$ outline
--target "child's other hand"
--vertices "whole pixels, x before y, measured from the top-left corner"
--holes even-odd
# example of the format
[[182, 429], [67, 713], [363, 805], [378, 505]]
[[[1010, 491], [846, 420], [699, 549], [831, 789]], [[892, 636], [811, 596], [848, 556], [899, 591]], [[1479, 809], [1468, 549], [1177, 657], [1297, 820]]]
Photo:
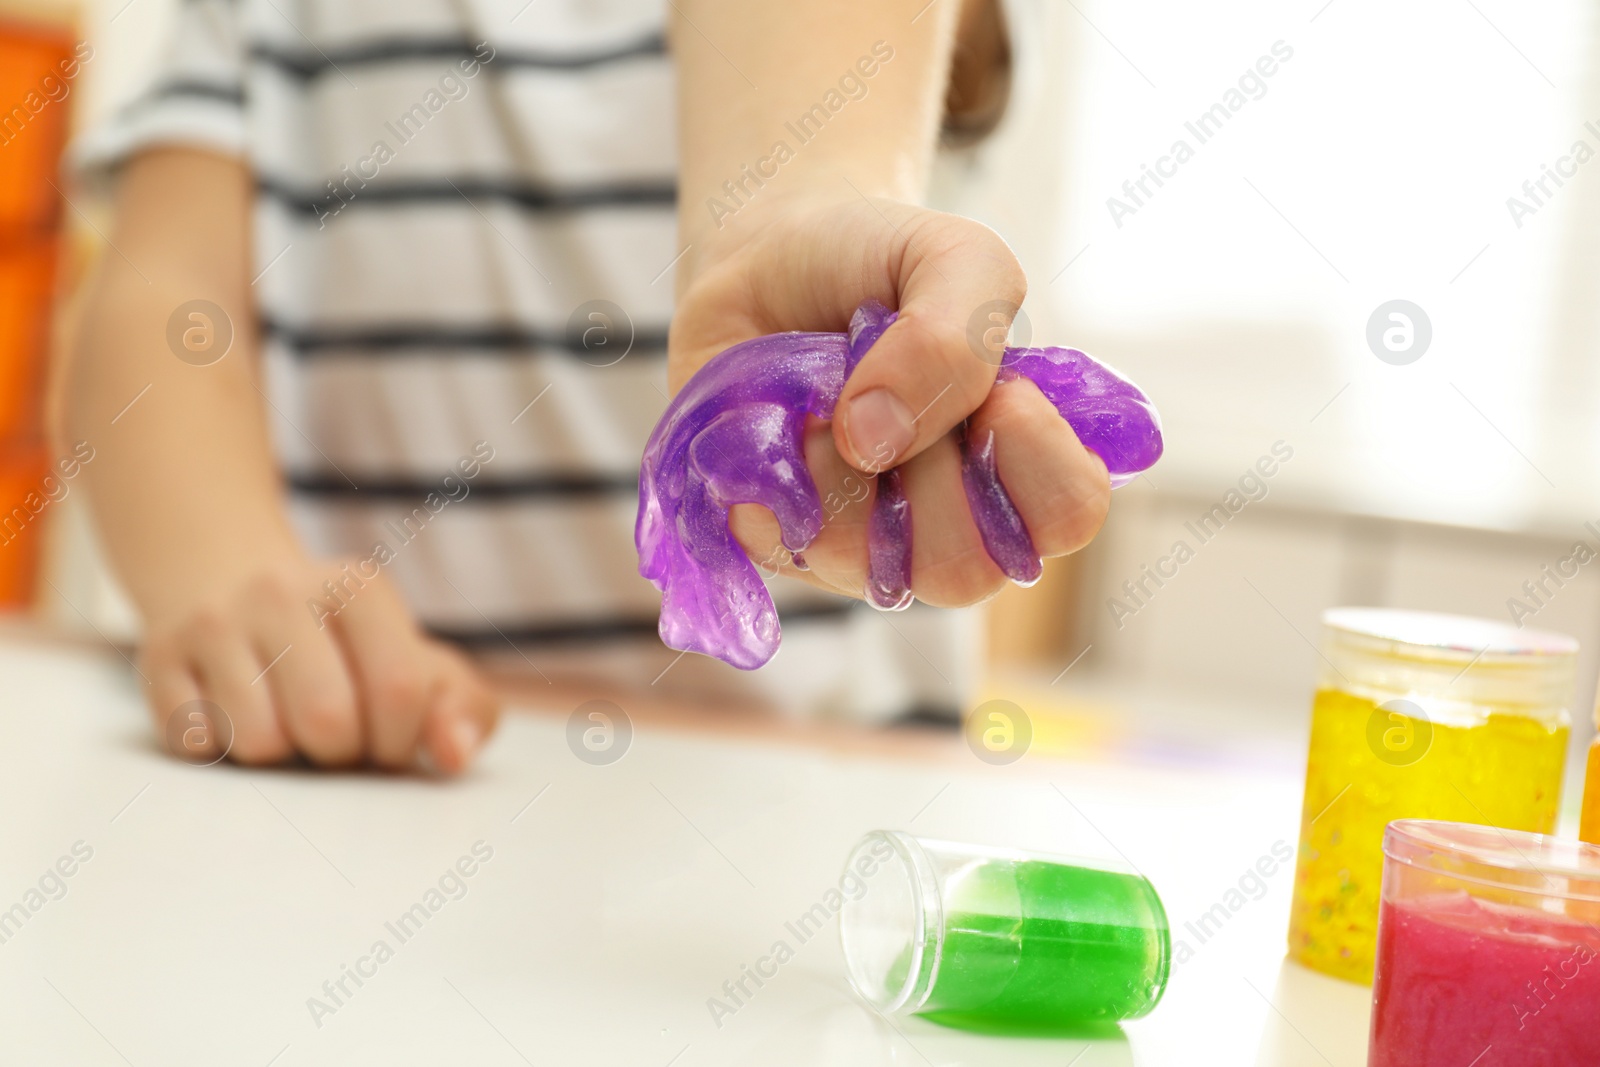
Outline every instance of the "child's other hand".
[[858, 598], [866, 584], [870, 473], [887, 466], [900, 466], [913, 513], [913, 593], [935, 606], [959, 606], [985, 599], [1007, 582], [987, 554], [969, 510], [961, 477], [959, 432], [969, 418], [976, 433], [993, 431], [999, 475], [1043, 557], [1064, 555], [1084, 547], [1098, 531], [1109, 508], [1108, 472], [1030, 381], [994, 386], [997, 367], [1004, 329], [1025, 295], [1026, 281], [1013, 253], [993, 231], [971, 220], [891, 200], [847, 199], [752, 202], [714, 238], [710, 251], [695, 250], [694, 275], [683, 290], [670, 334], [669, 375], [674, 392], [704, 363], [730, 345], [759, 335], [788, 330], [844, 330], [856, 306], [871, 296], [900, 311], [900, 317], [864, 358], [845, 385], [832, 424], [817, 423], [807, 432], [806, 458], [822, 499], [826, 523], [804, 555], [810, 571], [797, 572], [780, 544], [776, 521], [765, 508], [745, 504], [732, 510], [732, 531], [758, 567], [780, 570]]
[[[149, 682], [149, 701], [158, 734], [167, 739], [170, 718], [187, 702], [205, 699], [221, 708], [233, 728], [228, 757], [243, 764], [274, 764], [300, 754], [317, 765], [333, 767], [368, 763], [394, 771], [415, 767], [423, 754], [443, 773], [462, 772], [492, 731], [499, 713], [497, 697], [462, 654], [423, 634], [384, 575], [354, 583], [338, 563], [287, 560], [260, 567], [236, 581], [215, 583], [219, 595], [185, 606], [170, 606], [149, 621], [140, 669]], [[342, 608], [323, 584], [344, 585]], [[222, 752], [185, 752], [183, 757], [201, 762]], [[199, 746], [218, 744], [219, 728]]]

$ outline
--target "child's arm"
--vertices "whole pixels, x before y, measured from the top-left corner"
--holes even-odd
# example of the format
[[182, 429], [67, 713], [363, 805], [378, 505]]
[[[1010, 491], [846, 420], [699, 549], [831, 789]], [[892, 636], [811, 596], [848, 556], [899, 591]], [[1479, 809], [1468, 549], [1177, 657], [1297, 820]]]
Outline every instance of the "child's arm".
[[[999, 474], [1043, 556], [1081, 549], [1100, 528], [1110, 500], [1107, 472], [1030, 382], [994, 387], [997, 357], [983, 342], [1001, 336], [1027, 289], [1021, 268], [1000, 237], [976, 222], [919, 207], [945, 99], [959, 0], [817, 0], [804, 4], [759, 4], [741, 0], [676, 0], [672, 36], [679, 69], [680, 235], [688, 250], [677, 268], [680, 302], [671, 335], [670, 372], [674, 388], [725, 346], [756, 335], [788, 329], [841, 330], [860, 301], [872, 296], [901, 311], [900, 319], [861, 362], [840, 397], [832, 429], [808, 436], [807, 458], [822, 495], [849, 501], [851, 473], [900, 464], [914, 513], [913, 592], [932, 605], [966, 604], [988, 596], [1006, 581], [984, 550], [966, 503], [955, 431], [968, 417], [979, 434], [994, 430]], [[865, 501], [845, 504], [806, 553], [809, 580], [859, 597], [865, 581]], [[734, 510], [734, 530], [754, 559], [782, 560], [775, 521], [761, 508]]]
[[[120, 178], [111, 243], [88, 290], [74, 343], [63, 414], [64, 436], [93, 446], [96, 460], [85, 468], [95, 521], [113, 564], [143, 614], [146, 633], [141, 667], [158, 732], [184, 702], [202, 698], [221, 706], [235, 728], [231, 756], [243, 762], [277, 762], [298, 751], [320, 764], [345, 764], [368, 758], [386, 766], [409, 766], [422, 743], [447, 771], [463, 768], [495, 722], [495, 700], [463, 660], [421, 635], [394, 590], [381, 578], [367, 584], [339, 614], [320, 627], [307, 602], [327, 598], [321, 586], [338, 565], [309, 559], [291, 531], [265, 421], [271, 416], [261, 388], [249, 273], [250, 178], [243, 164], [207, 153], [173, 148], [148, 151], [129, 162]], [[224, 358], [203, 367], [204, 351], [181, 360], [169, 344], [169, 319], [182, 304], [210, 300], [231, 318], [233, 344]], [[207, 321], [183, 321], [203, 350]]]

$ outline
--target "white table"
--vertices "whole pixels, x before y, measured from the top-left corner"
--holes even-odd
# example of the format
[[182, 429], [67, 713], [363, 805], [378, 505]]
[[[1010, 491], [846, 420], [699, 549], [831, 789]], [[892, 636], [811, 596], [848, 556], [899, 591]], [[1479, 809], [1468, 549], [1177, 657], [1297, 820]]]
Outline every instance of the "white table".
[[[117, 656], [13, 639], [0, 643], [0, 910], [12, 906], [76, 845], [93, 853], [0, 947], [0, 1063], [77, 1065], [560, 1064], [702, 1067], [721, 1064], [1307, 1065], [1357, 1067], [1365, 1061], [1368, 991], [1306, 972], [1281, 960], [1292, 872], [1287, 866], [1203, 944], [1187, 929], [1278, 841], [1295, 842], [1300, 783], [1288, 768], [1058, 761], [1031, 754], [1010, 768], [985, 766], [954, 739], [909, 738], [899, 755], [880, 743], [804, 742], [782, 732], [730, 735], [638, 718], [630, 751], [609, 767], [581, 763], [565, 745], [565, 714], [511, 714], [477, 770], [461, 782], [187, 766], [158, 751], [139, 707], [138, 680]], [[1176, 968], [1165, 1001], [1117, 1042], [969, 1036], [914, 1019], [893, 1030], [857, 1005], [845, 984], [835, 925], [801, 945], [784, 926], [823, 897], [854, 840], [873, 827], [1129, 861], [1153, 879], [1192, 958]], [[797, 955], [719, 1028], [706, 1003], [782, 937]], [[493, 855], [402, 942], [389, 927], [481, 840]], [[394, 950], [315, 1021], [308, 1005], [381, 940]]]

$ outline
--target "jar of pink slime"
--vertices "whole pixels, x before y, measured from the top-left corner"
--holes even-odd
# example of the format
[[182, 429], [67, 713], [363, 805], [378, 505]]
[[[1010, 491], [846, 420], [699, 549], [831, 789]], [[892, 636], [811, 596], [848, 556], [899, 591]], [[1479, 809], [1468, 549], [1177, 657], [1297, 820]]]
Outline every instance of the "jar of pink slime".
[[1472, 824], [1398, 819], [1387, 826], [1368, 1067], [1571, 1067], [1600, 1064], [1600, 847], [1554, 837]]

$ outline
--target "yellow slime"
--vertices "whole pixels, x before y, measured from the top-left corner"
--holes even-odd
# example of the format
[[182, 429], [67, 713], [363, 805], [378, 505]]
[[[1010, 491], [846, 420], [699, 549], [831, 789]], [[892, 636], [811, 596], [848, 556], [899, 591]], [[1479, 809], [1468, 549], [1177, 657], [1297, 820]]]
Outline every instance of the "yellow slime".
[[1569, 730], [1524, 715], [1489, 709], [1482, 720], [1470, 725], [1448, 725], [1381, 710], [1374, 701], [1326, 688], [1315, 696], [1289, 942], [1290, 957], [1315, 970], [1354, 982], [1372, 982], [1383, 858], [1382, 837], [1388, 821], [1403, 818], [1428, 818], [1484, 824], [1542, 833], [1554, 830]]
[[1585, 792], [1583, 798], [1580, 829], [1580, 838], [1588, 843], [1600, 845], [1600, 737], [1591, 744], [1588, 755]]

